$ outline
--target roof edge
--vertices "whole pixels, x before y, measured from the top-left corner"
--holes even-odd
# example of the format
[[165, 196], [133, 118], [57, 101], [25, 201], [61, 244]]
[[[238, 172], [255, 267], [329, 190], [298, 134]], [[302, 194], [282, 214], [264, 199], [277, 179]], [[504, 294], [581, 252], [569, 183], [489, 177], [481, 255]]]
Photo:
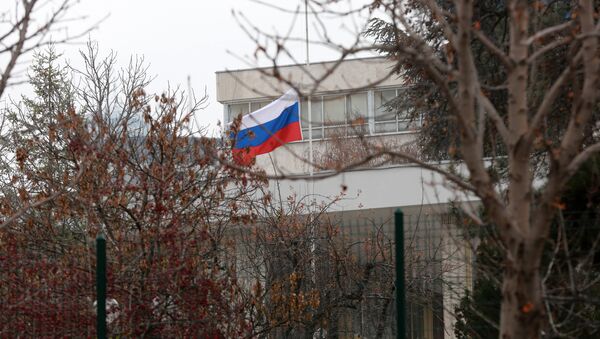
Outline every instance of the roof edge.
[[[236, 69], [217, 71], [215, 71], [215, 74], [229, 73], [245, 71], [272, 69], [274, 66], [265, 66], [261, 67], [241, 68]], [[384, 56], [377, 56], [373, 57], [366, 57], [347, 59], [342, 60], [345, 61], [361, 61], [376, 60], [378, 59], [383, 60], [387, 60], [388, 58]], [[311, 62], [310, 65], [317, 65], [330, 63], [334, 63], [339, 61], [339, 59], [335, 60], [321, 61], [315, 62]], [[276, 67], [280, 68], [291, 67], [296, 67], [300, 65], [307, 65], [302, 63], [297, 63], [295, 64], [291, 64], [279, 65]]]

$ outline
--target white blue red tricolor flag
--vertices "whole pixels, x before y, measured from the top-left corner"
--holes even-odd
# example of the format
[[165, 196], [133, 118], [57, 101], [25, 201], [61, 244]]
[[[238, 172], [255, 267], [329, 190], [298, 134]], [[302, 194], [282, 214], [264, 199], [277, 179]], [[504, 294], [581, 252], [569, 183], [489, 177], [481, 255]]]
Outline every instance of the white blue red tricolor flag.
[[284, 95], [260, 109], [242, 117], [240, 127], [237, 133], [232, 132], [231, 137], [234, 141], [233, 151], [235, 160], [240, 163], [245, 164], [249, 164], [256, 155], [268, 153], [280, 146], [286, 143], [303, 139], [302, 138], [299, 114], [299, 110], [298, 95], [295, 90], [291, 89], [284, 94]]

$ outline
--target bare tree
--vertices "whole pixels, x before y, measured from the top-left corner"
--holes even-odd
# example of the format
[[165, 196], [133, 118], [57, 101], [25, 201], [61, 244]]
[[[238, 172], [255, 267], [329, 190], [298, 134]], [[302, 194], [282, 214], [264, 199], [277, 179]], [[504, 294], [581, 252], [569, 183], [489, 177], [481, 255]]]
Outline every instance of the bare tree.
[[[78, 21], [82, 21], [82, 17], [71, 16], [72, 10], [78, 1], [68, 0], [23, 0], [11, 2], [7, 8], [0, 8], [0, 100], [9, 86], [29, 81], [26, 75], [27, 63], [22, 59], [39, 48], [48, 45], [57, 45], [75, 42], [97, 27], [96, 23], [73, 33], [69, 33], [68, 26]], [[60, 188], [34, 201], [25, 201], [20, 208], [12, 210], [9, 216], [7, 214], [0, 225], [0, 229], [8, 225], [16, 220], [31, 208], [35, 208], [53, 200], [64, 193], [64, 189]], [[17, 154], [11, 155], [13, 149], [8, 148], [8, 136], [4, 134], [9, 130], [5, 107], [1, 109], [0, 125], [2, 155], [2, 169], [7, 170], [15, 162]]]
[[[233, 337], [242, 336], [251, 330], [245, 321], [225, 230], [241, 220], [251, 222], [253, 218], [242, 205], [243, 197], [250, 195], [265, 182], [229, 170], [212, 160], [213, 155], [232, 158], [230, 154], [220, 149], [215, 139], [207, 138], [192, 124], [193, 114], [206, 102], [206, 97], [188, 106], [184, 96], [173, 92], [147, 96], [144, 89], [149, 81], [143, 61], [136, 59], [122, 69], [117, 69], [114, 53], [102, 58], [92, 43], [83, 54], [86, 64], [76, 77], [82, 80], [74, 86], [70, 83], [72, 70], [60, 66], [53, 51], [37, 54], [31, 81], [37, 96], [23, 99], [25, 103], [10, 110], [10, 145], [17, 150], [16, 163], [1, 173], [10, 180], [0, 186], [1, 214], [14, 220], [0, 229], [0, 333], [4, 336], [92, 336], [94, 332], [93, 294], [93, 240], [99, 232], [105, 233], [110, 254], [109, 302], [119, 308], [110, 316], [112, 334], [138, 337], [201, 336]], [[64, 193], [45, 203], [15, 214], [14, 210], [49, 196], [57, 190]]]
[[[273, 198], [265, 191], [263, 201], [256, 200], [251, 203], [257, 216], [256, 223], [232, 231], [236, 242], [237, 273], [244, 288], [249, 305], [246, 309], [253, 331], [252, 335], [260, 337], [334, 337], [355, 336], [379, 338], [393, 336], [394, 310], [394, 245], [391, 231], [392, 219], [371, 219], [367, 213], [344, 219], [342, 215], [331, 211], [331, 207], [343, 200], [342, 195], [317, 204], [314, 196], [288, 196], [283, 202]], [[456, 255], [457, 247], [448, 245], [443, 235], [451, 229], [457, 230], [456, 225], [441, 225], [437, 216], [427, 221], [425, 217], [405, 228], [408, 300], [414, 309], [430, 310], [432, 322], [443, 323], [442, 289], [448, 274], [455, 274], [459, 267], [446, 264], [449, 258]]]
[[18, 73], [20, 73], [19, 67], [21, 58], [34, 50], [50, 43], [57, 44], [72, 42], [83, 36], [96, 27], [95, 25], [74, 34], [69, 34], [66, 23], [71, 23], [79, 18], [69, 16], [72, 8], [76, 5], [76, 1], [70, 0], [24, 0], [12, 2], [12, 7], [0, 9], [0, 63], [0, 98], [9, 85], [22, 81]]
[[[383, 78], [395, 76], [408, 65], [415, 68], [431, 84], [432, 92], [437, 93], [448, 103], [443, 115], [455, 123], [456, 128], [448, 131], [457, 142], [452, 151], [456, 164], [465, 171], [452, 171], [453, 167], [439, 166], [400, 149], [373, 145], [369, 155], [337, 168], [337, 173], [364, 164], [376, 157], [400, 158], [441, 174], [455, 189], [470, 192], [478, 196], [490, 221], [498, 227], [503, 269], [500, 338], [539, 338], [546, 328], [547, 312], [543, 295], [541, 266], [544, 247], [550, 235], [550, 225], [562, 206], [561, 195], [567, 182], [585, 161], [600, 150], [598, 135], [598, 89], [600, 72], [598, 4], [590, 0], [551, 3], [511, 0], [498, 6], [496, 10], [506, 15], [505, 41], [482, 31], [476, 2], [466, 0], [444, 1], [415, 0], [411, 1], [373, 1], [361, 6], [340, 8], [347, 3], [325, 0], [316, 0], [309, 3], [316, 20], [319, 40], [311, 43], [325, 44], [339, 50], [341, 57], [326, 71], [314, 76], [308, 67], [302, 68], [312, 81], [309, 87], [282, 76], [277, 68], [282, 56], [294, 56], [286, 46], [298, 38], [268, 34], [247, 22], [242, 23], [257, 44], [257, 57], [269, 60], [274, 66], [260, 71], [308, 94], [333, 72], [343, 60], [366, 51], [375, 51], [389, 55], [396, 64]], [[358, 18], [356, 40], [348, 45], [337, 44], [322, 24], [326, 15]], [[502, 80], [497, 83], [487, 83], [476, 61], [478, 45], [499, 65], [494, 69]], [[384, 20], [390, 32], [386, 42], [363, 35], [373, 19]], [[560, 126], [548, 125], [555, 103], [566, 98], [567, 109], [560, 113], [565, 121]], [[504, 151], [492, 158], [484, 149], [491, 133]], [[564, 62], [552, 63], [551, 73], [543, 68], [557, 51], [563, 51]], [[560, 5], [561, 21], [543, 20], [545, 14]], [[499, 181], [494, 165], [500, 159], [504, 165], [506, 176]], [[490, 92], [496, 90], [505, 91], [502, 99], [492, 98]], [[553, 129], [557, 133], [550, 138], [545, 129]], [[539, 79], [540, 72], [546, 72], [544, 82]], [[440, 103], [429, 102], [430, 107]]]

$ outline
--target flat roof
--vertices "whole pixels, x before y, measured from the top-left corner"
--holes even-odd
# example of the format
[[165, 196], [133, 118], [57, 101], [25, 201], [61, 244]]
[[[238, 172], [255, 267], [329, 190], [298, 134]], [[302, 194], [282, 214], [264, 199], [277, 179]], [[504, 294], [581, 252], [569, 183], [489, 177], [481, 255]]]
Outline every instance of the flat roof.
[[278, 77], [274, 76], [274, 67], [264, 67], [216, 72], [217, 94], [217, 101], [224, 103], [265, 98], [279, 96], [290, 88], [288, 81], [298, 88], [315, 93], [332, 93], [366, 88], [399, 86], [403, 85], [403, 80], [394, 71], [397, 63], [384, 57], [372, 57], [370, 58], [357, 58], [340, 61], [324, 61], [308, 65], [300, 64], [281, 66], [277, 66]]
[[[259, 70], [263, 70], [272, 69], [274, 66], [259, 66], [261, 67], [256, 67], [242, 68], [227, 70], [216, 71], [215, 74], [235, 72], [246, 71]], [[378, 56], [374, 56], [376, 57], [372, 57], [352, 58], [346, 59], [342, 62], [353, 61], [357, 61], [382, 60], [382, 61], [386, 60], [386, 57]], [[277, 65], [278, 68], [294, 67], [301, 66], [306, 66], [306, 62], [301, 64], [289, 64]], [[339, 60], [327, 60], [329, 61], [324, 61], [310, 62], [310, 65], [318, 65], [323, 64], [334, 63]]]

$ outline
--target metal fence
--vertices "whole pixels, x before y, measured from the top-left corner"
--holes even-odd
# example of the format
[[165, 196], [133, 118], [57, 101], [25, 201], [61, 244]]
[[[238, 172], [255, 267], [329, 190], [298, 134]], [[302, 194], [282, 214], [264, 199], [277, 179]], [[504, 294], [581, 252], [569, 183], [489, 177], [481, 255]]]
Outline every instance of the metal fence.
[[[96, 245], [89, 242], [82, 246], [68, 246], [56, 241], [45, 244], [33, 244], [4, 232], [0, 239], [0, 338], [50, 338], [67, 337], [80, 338], [97, 336], [96, 297]], [[404, 233], [405, 243], [407, 338], [439, 339], [453, 336], [457, 308], [464, 302], [467, 289], [476, 294], [485, 274], [483, 258], [477, 258], [484, 236], [479, 228], [471, 228], [468, 223], [451, 214], [411, 214], [406, 216]], [[394, 246], [392, 216], [388, 215], [341, 219], [339, 238], [344, 240], [358, 264], [357, 268], [365, 267], [376, 259], [382, 264], [372, 271], [362, 293], [346, 305], [339, 302], [328, 314], [328, 322], [315, 329], [284, 323], [258, 335], [265, 338], [281, 338], [316, 332], [340, 338], [387, 338], [396, 336], [396, 309], [394, 301], [394, 262], [392, 258], [375, 258], [372, 249], [375, 245], [386, 247], [379, 255], [391, 254]], [[149, 337], [194, 336], [203, 328], [217, 306], [210, 306], [211, 300], [196, 299], [204, 294], [194, 292], [192, 303], [183, 304], [178, 301], [186, 299], [196, 288], [210, 283], [199, 281], [178, 281], [182, 267], [170, 267], [159, 275], [146, 277], [142, 284], [117, 278], [111, 270], [111, 263], [120, 255], [117, 248], [109, 246], [107, 300], [106, 307], [109, 336], [135, 336], [145, 332]], [[596, 308], [585, 301], [572, 299], [567, 305], [569, 266], [579, 278], [577, 287], [598, 288], [598, 282], [593, 280], [593, 273], [598, 271], [598, 238], [600, 222], [565, 215], [563, 227], [553, 228], [543, 269], [554, 289], [548, 292], [548, 298], [554, 297], [558, 302], [548, 301], [548, 306], [557, 320], [558, 330], [573, 331], [571, 327], [558, 321], [570, 318], [569, 306], [581, 314], [594, 314]], [[316, 263], [316, 284], [325, 290], [333, 276], [331, 261], [324, 260]], [[177, 281], [181, 295], [164, 299], [151, 294], [161, 290], [149, 286], [159, 286], [170, 280]], [[483, 322], [473, 321], [473, 314], [466, 325], [468, 333], [485, 333], [491, 328]], [[281, 272], [294, 269], [293, 261], [287, 264], [282, 256], [275, 256], [266, 261], [278, 265]], [[483, 312], [497, 311], [499, 300], [476, 301]], [[589, 255], [592, 265], [587, 271], [574, 271]], [[248, 310], [226, 302], [231, 311], [241, 315]], [[238, 285], [252, 290], [253, 281], [245, 285], [240, 282], [244, 278], [239, 271]], [[591, 317], [588, 322], [589, 327], [600, 326], [600, 320]], [[566, 261], [564, 244], [570, 245], [570, 263]], [[215, 315], [216, 328], [228, 320]], [[204, 318], [189, 316], [197, 311], [205, 312]], [[145, 324], [149, 328], [138, 328], [138, 318]], [[227, 283], [222, 279], [223, 284], [214, 289], [227, 289]], [[137, 305], [137, 315], [126, 314]], [[233, 298], [234, 294], [225, 294], [218, 297]], [[189, 307], [191, 313], [185, 313], [183, 307]], [[154, 292], [143, 291], [145, 285]], [[131, 265], [144, 265], [142, 260]]]

